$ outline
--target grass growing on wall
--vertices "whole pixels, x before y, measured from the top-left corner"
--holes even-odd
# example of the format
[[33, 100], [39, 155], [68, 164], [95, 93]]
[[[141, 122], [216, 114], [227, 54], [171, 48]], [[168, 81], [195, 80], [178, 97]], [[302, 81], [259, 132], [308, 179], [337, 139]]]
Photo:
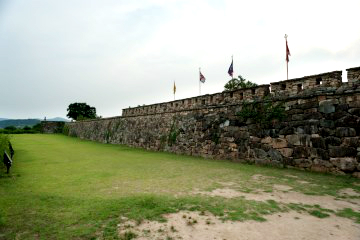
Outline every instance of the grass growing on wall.
[[[270, 192], [274, 184], [285, 184], [300, 192], [318, 195], [326, 194], [337, 196], [337, 190], [354, 185], [357, 179], [296, 171], [237, 164], [224, 161], [218, 161], [164, 153], [153, 152], [116, 145], [102, 144], [59, 135], [13, 135], [12, 140], [16, 152], [11, 177], [0, 177], [0, 239], [66, 239], [117, 238], [117, 225], [122, 215], [140, 222], [144, 219], [163, 220], [162, 214], [186, 210], [208, 211], [225, 219], [238, 220], [252, 220], [264, 221], [264, 215], [276, 212], [287, 211], [294, 208], [311, 212], [323, 218], [327, 213], [324, 209], [305, 206], [280, 204], [274, 201], [262, 202], [246, 200], [242, 198], [229, 199], [196, 195], [192, 194], [195, 188], [203, 191], [218, 188], [220, 182], [233, 182], [239, 191], [249, 192], [259, 189]], [[252, 180], [254, 173], [273, 177], [261, 182]], [[289, 174], [313, 183], [306, 187], [287, 175]], [[338, 215], [358, 219], [357, 213], [345, 210]], [[360, 187], [353, 189], [360, 192]]]

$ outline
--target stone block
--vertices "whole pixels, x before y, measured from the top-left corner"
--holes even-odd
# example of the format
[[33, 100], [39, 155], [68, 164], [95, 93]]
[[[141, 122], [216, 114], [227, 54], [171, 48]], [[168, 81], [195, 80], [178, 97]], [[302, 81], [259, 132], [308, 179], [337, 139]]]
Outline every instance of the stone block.
[[341, 104], [340, 104], [336, 106], [336, 111], [347, 111], [349, 109], [349, 105], [348, 105], [345, 103]]
[[336, 106], [336, 111], [347, 111], [349, 107], [348, 104], [340, 104]]
[[334, 146], [329, 149], [329, 156], [332, 157], [355, 157], [357, 153], [356, 149], [355, 148], [339, 146]]
[[321, 119], [320, 122], [320, 126], [323, 127], [330, 128], [334, 128], [335, 126], [335, 122], [331, 120]]
[[356, 116], [350, 115], [348, 116], [346, 116], [335, 121], [336, 128], [337, 127], [358, 127], [360, 124], [360, 118]]
[[282, 159], [282, 156], [280, 152], [274, 149], [271, 149], [267, 152], [271, 159], [275, 161], [280, 161], [281, 163]]
[[332, 146], [340, 146], [342, 142], [340, 138], [335, 137], [331, 136], [327, 137], [326, 136], [325, 141], [326, 145], [329, 146], [329, 145]]
[[335, 166], [341, 170], [344, 171], [353, 171], [355, 170], [357, 166], [357, 162], [355, 158], [347, 157], [343, 158], [330, 158], [330, 162]]
[[296, 107], [300, 109], [304, 109], [317, 108], [318, 106], [318, 102], [316, 101], [309, 101], [311, 102], [306, 102], [301, 104]]
[[294, 135], [290, 135], [286, 136], [286, 140], [287, 140], [289, 144], [297, 146], [301, 145], [306, 146], [310, 146], [310, 135], [302, 134], [292, 134]]
[[288, 101], [286, 102], [285, 102], [284, 106], [287, 107], [291, 108], [292, 107], [295, 105], [297, 105], [297, 101]]
[[319, 111], [323, 113], [327, 113], [326, 114], [335, 112], [335, 108], [334, 101], [332, 100], [324, 100], [319, 102]]
[[221, 123], [219, 127], [222, 128], [226, 127], [230, 125], [230, 121], [228, 120], [226, 120], [222, 123]]
[[292, 109], [287, 111], [286, 110], [287, 115], [302, 114], [304, 113], [304, 110], [300, 109]]
[[312, 171], [321, 172], [329, 172], [332, 166], [333, 166], [329, 161], [325, 161], [320, 159], [314, 159], [311, 168]]
[[319, 112], [318, 111], [318, 109], [316, 108], [312, 108], [304, 110], [305, 115], [306, 114]]
[[238, 131], [233, 134], [233, 135], [235, 139], [249, 139], [250, 136], [248, 132], [246, 131]]
[[267, 154], [264, 150], [256, 148], [254, 149], [252, 149], [253, 154], [254, 158], [257, 158], [262, 159], [267, 157]]
[[331, 168], [333, 166], [331, 162], [329, 161], [324, 160], [320, 159], [314, 159], [313, 162], [313, 164], [318, 165], [322, 165], [328, 168]]
[[293, 114], [295, 115], [291, 115], [291, 119], [294, 121], [299, 121], [300, 119], [300, 121], [304, 119], [304, 114]]
[[293, 149], [291, 148], [282, 148], [277, 150], [283, 155], [281, 156], [287, 157], [291, 157], [293, 153]]
[[360, 172], [354, 172], [352, 175], [353, 177], [360, 178]]
[[290, 135], [286, 136], [287, 141], [291, 144], [294, 145], [300, 145], [300, 136], [297, 134], [292, 134], [294, 135]]
[[265, 165], [269, 164], [270, 160], [269, 162], [269, 159], [265, 158], [259, 158], [255, 159], [255, 164], [260, 165]]
[[309, 152], [307, 148], [306, 147], [298, 146], [293, 148], [293, 157], [296, 158], [305, 158], [309, 157]]
[[249, 142], [252, 143], [260, 143], [261, 142], [261, 138], [254, 136], [250, 136], [249, 138]]
[[321, 101], [326, 100], [326, 96], [319, 96], [317, 97], [318, 101]]
[[313, 126], [319, 126], [319, 122], [321, 122], [317, 119], [310, 119], [304, 122], [307, 124]]
[[359, 137], [347, 137], [343, 138], [342, 146], [351, 147], [358, 148], [356, 147], [360, 146]]
[[286, 148], [288, 145], [287, 141], [288, 140], [279, 138], [276, 138], [272, 139], [272, 147], [276, 149], [282, 148]]
[[267, 144], [271, 144], [272, 140], [272, 138], [268, 136], [268, 137], [263, 138], [261, 141], [261, 143]]
[[324, 160], [329, 160], [329, 154], [328, 150], [323, 149], [319, 148], [316, 148], [316, 154], [317, 158]]
[[279, 131], [280, 136], [281, 135], [289, 135], [294, 133], [294, 128], [292, 127], [286, 127], [282, 129]]
[[344, 127], [337, 127], [336, 130], [335, 135], [338, 137], [355, 137], [356, 135], [356, 130], [354, 128]]
[[360, 101], [352, 101], [354, 102], [349, 102], [349, 107], [352, 108], [360, 108]]
[[295, 166], [301, 168], [308, 168], [312, 166], [312, 161], [308, 159], [294, 159]]
[[352, 108], [348, 110], [349, 113], [353, 115], [355, 115], [359, 117], [360, 117], [360, 108]]
[[318, 112], [313, 112], [304, 114], [303, 115], [302, 119], [306, 120], [311, 119], [320, 119], [322, 118], [322, 114]]
[[326, 115], [326, 119], [332, 120], [336, 120], [342, 118], [342, 117], [350, 115], [348, 112], [344, 111], [337, 111], [333, 113], [331, 113]]
[[311, 139], [312, 147], [317, 148], [327, 149], [326, 148], [326, 146], [325, 139], [321, 137], [312, 137]]

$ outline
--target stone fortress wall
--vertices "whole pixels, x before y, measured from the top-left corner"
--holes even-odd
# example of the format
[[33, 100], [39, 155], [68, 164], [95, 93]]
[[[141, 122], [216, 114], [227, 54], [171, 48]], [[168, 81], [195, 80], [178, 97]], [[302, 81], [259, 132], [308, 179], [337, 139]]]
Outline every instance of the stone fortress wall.
[[[342, 71], [337, 71], [288, 80], [250, 88], [205, 95], [168, 102], [123, 109], [122, 116], [117, 117], [67, 123], [65, 127], [69, 135], [91, 140], [108, 143], [121, 144], [159, 151], [167, 151], [176, 153], [220, 159], [228, 159], [233, 161], [291, 167], [324, 172], [347, 173], [360, 177], [360, 67], [347, 69], [348, 82], [342, 83]], [[258, 123], [251, 119], [243, 119], [237, 115], [243, 109], [245, 104], [254, 103], [270, 103], [274, 104], [281, 103], [285, 106], [286, 117], [281, 121], [274, 121], [260, 129]]]

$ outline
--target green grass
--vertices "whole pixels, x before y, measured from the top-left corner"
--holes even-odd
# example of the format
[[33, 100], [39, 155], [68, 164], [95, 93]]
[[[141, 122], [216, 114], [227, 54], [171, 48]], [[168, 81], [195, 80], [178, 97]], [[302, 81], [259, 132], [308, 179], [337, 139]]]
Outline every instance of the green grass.
[[[226, 220], [237, 220], [242, 221], [251, 219], [264, 222], [264, 215], [294, 209], [304, 209], [308, 212], [313, 211], [318, 218], [330, 213], [316, 206], [283, 205], [273, 201], [262, 202], [245, 200], [244, 198], [225, 199], [220, 197], [212, 197], [190, 194], [195, 188], [204, 191], [222, 187], [221, 182], [233, 182], [232, 188], [245, 192], [251, 192], [259, 189], [269, 192], [273, 191], [272, 184], [282, 184], [291, 186], [294, 190], [308, 194], [322, 195], [326, 194], [337, 196], [338, 189], [351, 187], [356, 191], [360, 191], [359, 180], [350, 177], [336, 176], [250, 165], [245, 165], [224, 161], [210, 160], [194, 157], [148, 151], [116, 145], [102, 144], [59, 135], [24, 134], [10, 136], [15, 150], [14, 164], [10, 176], [0, 173], [0, 239], [75, 239], [89, 239], [93, 238], [118, 239], [117, 224], [121, 222], [121, 217], [126, 217], [140, 222], [145, 219], [164, 221], [163, 214], [186, 210], [203, 212], [208, 211]], [[270, 177], [265, 181], [255, 181], [251, 178], [255, 173]], [[341, 216], [353, 218], [357, 213], [345, 212]], [[130, 231], [124, 238], [130, 239], [134, 237]], [[301, 184], [296, 180], [304, 180], [311, 184]]]
[[337, 212], [336, 214], [339, 216], [348, 218], [352, 219], [356, 221], [356, 223], [359, 223], [360, 225], [360, 212], [356, 212], [353, 210], [349, 208], [344, 208], [346, 209], [342, 209], [342, 210]]

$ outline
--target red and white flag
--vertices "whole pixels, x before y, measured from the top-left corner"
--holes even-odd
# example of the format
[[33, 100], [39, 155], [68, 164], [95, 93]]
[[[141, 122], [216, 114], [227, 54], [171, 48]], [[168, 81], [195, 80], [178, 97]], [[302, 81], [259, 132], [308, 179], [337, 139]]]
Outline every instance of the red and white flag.
[[206, 80], [204, 76], [201, 72], [202, 71], [199, 71], [200, 75], [200, 81], [203, 83], [205, 83], [205, 79]]
[[287, 38], [286, 41], [286, 61], [289, 62], [289, 56], [291, 56], [287, 41]]

